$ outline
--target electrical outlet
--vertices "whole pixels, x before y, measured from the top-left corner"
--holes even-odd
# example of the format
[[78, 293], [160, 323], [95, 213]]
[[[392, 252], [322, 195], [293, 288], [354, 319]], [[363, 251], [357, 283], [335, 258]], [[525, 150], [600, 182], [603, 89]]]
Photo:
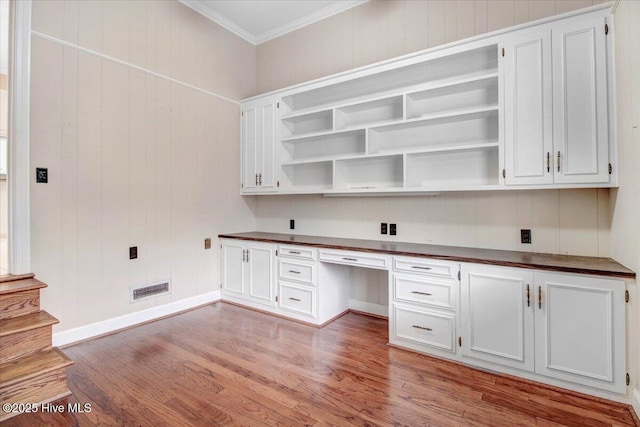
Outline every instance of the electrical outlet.
[[396, 224], [390, 224], [389, 234], [392, 235], [396, 235], [397, 233], [397, 229]]
[[36, 183], [48, 183], [48, 169], [46, 168], [36, 168]]
[[381, 228], [380, 230], [381, 234], [386, 235], [387, 233], [387, 228], [388, 224], [386, 223], [381, 223]]
[[204, 249], [210, 249], [211, 247], [211, 238], [205, 238], [204, 243]]
[[531, 230], [529, 229], [521, 229], [521, 243], [524, 244], [531, 244], [532, 242], [532, 237]]
[[290, 223], [289, 227], [291, 230], [295, 229], [295, 221], [294, 219], [290, 219]]
[[129, 258], [130, 260], [135, 259], [137, 259], [138, 256], [137, 251], [137, 246], [132, 246], [134, 247], [129, 247]]

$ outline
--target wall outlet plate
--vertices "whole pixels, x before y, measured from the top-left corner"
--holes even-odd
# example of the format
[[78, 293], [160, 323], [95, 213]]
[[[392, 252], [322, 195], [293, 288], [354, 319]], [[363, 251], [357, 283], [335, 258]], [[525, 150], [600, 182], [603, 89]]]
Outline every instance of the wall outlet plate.
[[211, 247], [211, 238], [205, 238], [204, 243], [204, 249], [210, 249]]
[[48, 183], [48, 169], [46, 168], [36, 168], [36, 183]]
[[132, 246], [134, 247], [129, 247], [129, 259], [137, 259], [138, 256], [137, 251], [137, 246]]
[[397, 233], [397, 229], [396, 224], [390, 224], [390, 228], [389, 233], [391, 235], [396, 235]]
[[532, 239], [531, 230], [529, 229], [521, 229], [521, 243], [524, 244], [530, 244], [532, 243]]
[[386, 235], [387, 233], [387, 228], [388, 224], [386, 223], [381, 223], [381, 228], [380, 230], [381, 234]]
[[294, 219], [290, 219], [290, 223], [289, 227], [291, 230], [295, 229], [295, 221]]

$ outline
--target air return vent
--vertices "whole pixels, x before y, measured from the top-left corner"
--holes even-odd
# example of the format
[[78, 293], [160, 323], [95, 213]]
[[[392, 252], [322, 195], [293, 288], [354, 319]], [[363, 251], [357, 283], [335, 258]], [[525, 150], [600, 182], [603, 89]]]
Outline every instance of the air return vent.
[[131, 301], [133, 302], [145, 298], [169, 292], [169, 282], [160, 283], [152, 285], [138, 288], [131, 288]]

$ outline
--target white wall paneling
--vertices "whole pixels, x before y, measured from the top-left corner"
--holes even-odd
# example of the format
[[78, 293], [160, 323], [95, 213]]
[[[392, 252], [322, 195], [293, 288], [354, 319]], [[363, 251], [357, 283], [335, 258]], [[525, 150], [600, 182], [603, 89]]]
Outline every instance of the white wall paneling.
[[[640, 176], [637, 165], [640, 160], [640, 83], [637, 78], [637, 71], [640, 67], [640, 44], [636, 43], [640, 36], [640, 26], [636, 25], [640, 18], [640, 2], [624, 0], [618, 4], [614, 15], [615, 29], [616, 89], [617, 123], [619, 178], [620, 188], [612, 193], [610, 199], [612, 256], [618, 261], [637, 272], [640, 268], [640, 224], [637, 219], [637, 213], [640, 208]], [[632, 362], [630, 366], [631, 384], [633, 391], [632, 401], [637, 413], [640, 414], [640, 330], [638, 326], [640, 317], [637, 284], [629, 287], [631, 298], [628, 309], [627, 325], [629, 329], [628, 350], [628, 360]]]
[[[42, 294], [43, 306], [62, 320], [55, 328], [56, 333], [96, 324], [138, 312], [166, 314], [166, 310], [145, 312], [154, 307], [182, 307], [181, 302], [216, 291], [220, 287], [219, 244], [204, 251], [204, 239], [221, 233], [255, 228], [253, 199], [240, 197], [236, 180], [240, 163], [240, 111], [238, 99], [253, 92], [255, 83], [255, 48], [177, 2], [34, 2], [32, 47], [31, 118], [31, 166], [49, 167], [49, 184], [31, 184], [31, 246], [32, 271], [50, 286]], [[130, 304], [129, 287], [170, 280], [172, 293]], [[138, 246], [138, 260], [128, 260], [128, 246]]]
[[[443, 245], [595, 256], [609, 256], [609, 240], [610, 214], [608, 204], [610, 189], [581, 189], [577, 190], [546, 190], [503, 192], [476, 192], [442, 193], [436, 196], [394, 197], [356, 197], [332, 198], [313, 195], [303, 196], [271, 196], [258, 198], [256, 205], [257, 229], [260, 231], [368, 239], [427, 243]], [[397, 223], [398, 236], [380, 235], [380, 222]], [[532, 244], [520, 244], [520, 228], [532, 228]], [[289, 230], [289, 219], [296, 219], [296, 230]]]

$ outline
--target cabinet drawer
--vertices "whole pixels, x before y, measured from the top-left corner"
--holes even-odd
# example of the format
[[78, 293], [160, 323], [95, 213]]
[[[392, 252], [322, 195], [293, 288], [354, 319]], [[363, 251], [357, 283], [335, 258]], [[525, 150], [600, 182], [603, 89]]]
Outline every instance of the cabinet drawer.
[[306, 284], [313, 285], [315, 282], [314, 277], [314, 264], [309, 264], [280, 259], [279, 262], [279, 278], [284, 279], [298, 281]]
[[379, 255], [366, 253], [345, 251], [333, 251], [319, 250], [319, 257], [320, 261], [348, 265], [352, 265], [370, 268], [383, 269], [388, 269], [388, 257]]
[[393, 333], [396, 338], [434, 347], [452, 352], [455, 352], [455, 314], [450, 314], [419, 310], [398, 305], [394, 305], [393, 309], [394, 321], [394, 329]]
[[291, 246], [279, 245], [279, 255], [284, 257], [297, 258], [302, 259], [315, 260], [315, 249], [311, 248], [301, 247], [295, 246]]
[[439, 308], [454, 310], [453, 299], [453, 287], [455, 282], [438, 281], [419, 276], [402, 276], [394, 275], [393, 280], [393, 296], [395, 300], [430, 305]]
[[311, 316], [315, 316], [315, 289], [282, 282], [280, 282], [279, 303], [281, 308], [295, 312]]
[[458, 267], [457, 263], [436, 261], [424, 258], [412, 258], [394, 257], [394, 270], [408, 272], [426, 274], [440, 277], [457, 278]]

